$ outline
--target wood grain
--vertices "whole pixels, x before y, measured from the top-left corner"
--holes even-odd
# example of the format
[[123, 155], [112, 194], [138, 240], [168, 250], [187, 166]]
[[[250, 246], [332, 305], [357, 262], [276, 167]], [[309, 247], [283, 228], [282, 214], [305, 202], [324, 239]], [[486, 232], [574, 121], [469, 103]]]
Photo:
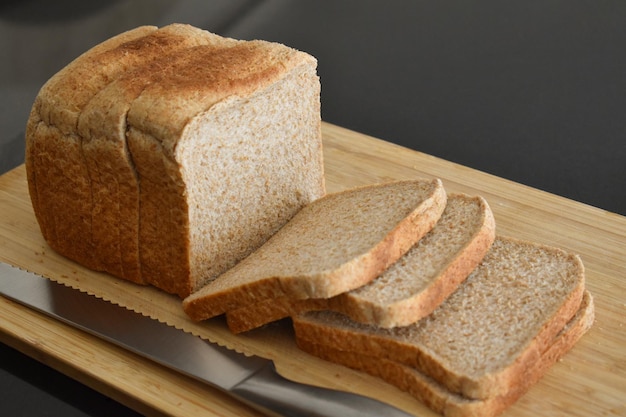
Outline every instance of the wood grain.
[[[535, 386], [503, 415], [508, 416], [560, 415], [577, 416], [626, 416], [626, 218], [462, 166], [325, 123], [323, 129], [327, 189], [331, 192], [359, 185], [403, 178], [441, 178], [448, 192], [461, 192], [484, 195], [494, 212], [498, 233], [557, 246], [580, 254], [585, 264], [587, 284], [596, 301], [596, 323], [590, 332]], [[238, 336], [230, 334], [221, 318], [202, 323], [192, 323], [182, 312], [179, 299], [149, 287], [141, 287], [84, 268], [55, 254], [42, 239], [30, 205], [24, 169], [22, 165], [0, 177], [0, 260], [31, 270], [52, 279], [93, 294], [237, 350], [274, 359], [280, 372], [298, 381], [351, 391], [377, 398], [420, 416], [436, 415], [408, 395], [377, 379], [309, 356], [296, 348], [288, 320]], [[194, 415], [253, 416], [256, 412], [209, 387], [4, 299], [0, 298], [0, 340], [147, 415]]]

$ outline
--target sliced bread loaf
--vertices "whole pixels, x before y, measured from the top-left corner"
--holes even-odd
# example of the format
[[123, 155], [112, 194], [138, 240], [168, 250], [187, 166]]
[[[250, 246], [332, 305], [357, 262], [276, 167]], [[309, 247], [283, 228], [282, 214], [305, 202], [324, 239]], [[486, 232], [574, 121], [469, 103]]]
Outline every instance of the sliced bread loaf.
[[233, 268], [184, 300], [183, 306], [187, 314], [194, 320], [203, 320], [232, 310], [268, 299], [287, 297], [293, 299], [328, 298], [364, 285], [372, 280], [401, 256], [434, 226], [445, 208], [447, 196], [440, 180], [416, 180], [412, 181], [399, 181], [360, 187], [328, 195], [306, 206], [265, 244]]
[[579, 257], [554, 248], [502, 237], [498, 237], [481, 263], [463, 283], [431, 314], [411, 326], [386, 329], [357, 323], [336, 312], [310, 312], [293, 318], [297, 338], [341, 350], [386, 359], [412, 367], [434, 379], [452, 392], [470, 398], [481, 399], [504, 395], [512, 389], [518, 375], [531, 368], [554, 337], [572, 317], [580, 306], [584, 288], [584, 268]]
[[408, 392], [430, 408], [446, 417], [492, 417], [499, 414], [516, 401], [547, 372], [549, 368], [571, 349], [576, 343], [592, 326], [594, 319], [594, 308], [592, 296], [586, 291], [581, 306], [575, 315], [555, 337], [548, 343], [547, 348], [540, 353], [537, 361], [531, 364], [523, 371], [511, 376], [512, 380], [508, 391], [495, 396], [482, 399], [472, 399], [450, 391], [444, 386], [421, 372], [414, 367], [383, 358], [336, 349], [333, 345], [316, 343], [309, 340], [297, 339], [298, 346], [305, 351], [321, 358], [365, 372], [382, 379], [404, 391]]
[[326, 299], [294, 300], [286, 297], [268, 300], [227, 312], [226, 316], [229, 328], [235, 333], [246, 331], [285, 317], [313, 310], [331, 310], [341, 312], [356, 321], [388, 328], [412, 324], [433, 311], [473, 270], [483, 258], [495, 238], [495, 221], [487, 202], [481, 197], [457, 194], [448, 196], [446, 208], [434, 228], [414, 245], [406, 254], [370, 283], [348, 292]]
[[33, 205], [45, 238], [54, 250], [91, 268], [104, 270], [136, 282], [147, 283], [184, 297], [239, 261], [269, 238], [303, 206], [325, 194], [320, 113], [320, 86], [316, 71], [317, 61], [310, 55], [276, 43], [227, 39], [184, 25], [173, 25], [159, 29], [137, 30], [138, 36], [120, 36], [118, 41], [95, 47], [64, 69], [41, 90], [33, 108], [27, 132], [27, 169]]

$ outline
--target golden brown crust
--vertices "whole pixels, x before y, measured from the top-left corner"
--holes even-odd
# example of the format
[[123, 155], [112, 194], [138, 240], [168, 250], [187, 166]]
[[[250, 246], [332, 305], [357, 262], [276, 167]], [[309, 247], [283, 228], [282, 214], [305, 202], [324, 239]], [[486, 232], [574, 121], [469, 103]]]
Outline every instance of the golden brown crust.
[[154, 26], [142, 26], [115, 36], [92, 48], [81, 55], [49, 79], [44, 85], [38, 94], [37, 105], [41, 119], [46, 123], [59, 129], [65, 134], [75, 133], [77, 119], [84, 106], [100, 88], [108, 83], [124, 70], [124, 60], [133, 56], [125, 46], [128, 43], [135, 44], [140, 39], [157, 30]]
[[325, 299], [318, 298], [301, 300], [295, 300], [284, 297], [276, 299], [268, 299], [254, 304], [226, 312], [226, 320], [230, 331], [235, 334], [245, 332], [285, 318], [295, 316], [306, 312], [327, 310], [331, 309], [331, 303], [336, 297]]
[[[77, 58], [56, 74], [42, 87], [36, 98], [27, 124], [25, 165], [33, 208], [43, 234], [50, 246], [61, 253], [95, 269], [100, 269], [100, 265], [93, 253], [90, 222], [91, 214], [89, 180], [81, 151], [80, 140], [75, 131], [78, 116], [82, 108], [107, 78], [100, 75], [104, 68], [113, 72], [117, 63], [105, 65], [101, 57], [125, 42], [135, 39], [154, 31], [155, 27], [145, 26], [122, 33], [94, 47]], [[69, 228], [66, 222], [75, 225]]]
[[114, 37], [98, 45], [81, 55], [52, 77], [41, 89], [36, 99], [27, 126], [25, 163], [33, 208], [44, 235], [51, 247], [68, 257], [94, 269], [102, 269], [102, 265], [94, 254], [91, 238], [91, 187], [86, 166], [83, 159], [80, 138], [75, 130], [79, 113], [85, 104], [98, 90], [102, 84], [107, 82], [107, 77], [101, 75], [106, 71], [116, 72], [117, 61], [113, 64], [101, 58], [125, 42], [136, 39], [157, 29], [153, 27], [140, 27]]
[[[114, 234], [108, 224], [94, 230], [92, 219], [107, 219], [93, 213], [91, 176], [88, 163], [84, 157], [82, 139], [77, 130], [78, 120], [82, 110], [98, 91], [128, 68], [141, 62], [146, 48], [157, 48], [156, 55], [172, 42], [171, 36], [155, 35], [157, 28], [152, 26], [143, 26], [115, 36], [92, 48], [77, 58], [56, 74], [42, 87], [36, 99], [27, 125], [26, 144], [26, 168], [33, 207], [43, 233], [51, 247], [68, 257], [94, 269], [103, 270], [123, 276], [119, 262], [112, 262], [99, 254], [113, 245]], [[183, 25], [171, 25], [184, 31], [187, 27]], [[93, 237], [103, 241], [100, 245], [94, 244]], [[175, 32], [166, 27], [164, 32]]]
[[298, 65], [315, 62], [311, 56], [279, 44], [260, 41], [243, 42], [225, 38], [220, 43], [208, 45], [201, 45], [171, 56], [166, 62], [158, 61], [147, 67], [146, 71], [152, 74], [152, 82], [134, 103], [128, 114], [129, 122], [134, 128], [162, 143], [166, 156], [173, 159], [177, 142], [190, 120], [198, 114], [210, 110], [212, 106], [230, 96], [244, 97], [263, 89], [280, 79]]

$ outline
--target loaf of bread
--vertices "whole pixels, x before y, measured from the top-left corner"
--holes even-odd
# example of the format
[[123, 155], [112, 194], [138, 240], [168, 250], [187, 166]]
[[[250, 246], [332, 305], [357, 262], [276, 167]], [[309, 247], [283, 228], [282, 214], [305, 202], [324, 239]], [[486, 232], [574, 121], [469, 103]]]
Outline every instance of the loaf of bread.
[[253, 252], [303, 207], [325, 194], [320, 117], [320, 86], [314, 57], [276, 43], [228, 39], [185, 25], [174, 24], [162, 28], [142, 27], [120, 35], [89, 50], [50, 79], [41, 89], [32, 108], [26, 131], [26, 170], [34, 211], [45, 239], [54, 250], [86, 266], [140, 283], [150, 284], [184, 298]]
[[237, 333], [250, 330], [280, 319], [313, 310], [331, 310], [341, 312], [356, 321], [387, 328], [409, 325], [429, 314], [447, 298], [481, 261], [495, 238], [495, 221], [489, 205], [482, 197], [454, 194], [448, 196], [446, 208], [432, 230], [422, 238], [400, 259], [369, 284], [331, 298], [321, 299], [294, 300], [286, 297], [264, 301], [226, 312], [227, 324], [232, 332]]
[[185, 299], [182, 304], [185, 311], [193, 320], [202, 320], [269, 299], [285, 297], [293, 299], [328, 298], [367, 284], [408, 251], [418, 240], [432, 229], [446, 207], [447, 196], [440, 179], [398, 181], [359, 187], [327, 195], [306, 206], [260, 248], [234, 267]]
[[[575, 315], [577, 311], [586, 311], [581, 329], [589, 329], [592, 310], [591, 300], [584, 302], [584, 268], [579, 257], [558, 249], [504, 237], [498, 237], [481, 263], [459, 287], [431, 314], [410, 326], [387, 329], [358, 323], [336, 312], [308, 312], [293, 318], [297, 341], [303, 348], [321, 356], [376, 373], [395, 385], [407, 384], [403, 376], [406, 368], [423, 376], [435, 386], [456, 398], [485, 401], [509, 396], [520, 387], [520, 383], [542, 359], [542, 355], [550, 350], [558, 334]], [[374, 370], [374, 358], [379, 359], [386, 363], [399, 364], [387, 370]], [[549, 362], [562, 355], [572, 344], [567, 342], [564, 348], [551, 351]], [[416, 389], [423, 400], [431, 389]], [[340, 359], [357, 353], [354, 360]]]

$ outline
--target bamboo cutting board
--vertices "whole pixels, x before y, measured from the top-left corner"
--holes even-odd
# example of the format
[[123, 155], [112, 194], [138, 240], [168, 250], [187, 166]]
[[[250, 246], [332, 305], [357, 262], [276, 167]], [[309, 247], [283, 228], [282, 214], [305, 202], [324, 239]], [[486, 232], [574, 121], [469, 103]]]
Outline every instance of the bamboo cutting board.
[[[484, 195], [494, 212], [498, 233], [560, 247], [580, 254], [586, 267], [587, 286], [596, 300], [596, 322], [591, 331], [522, 398], [502, 415], [509, 416], [561, 415], [576, 416], [626, 416], [626, 217], [621, 216], [546, 193], [329, 124], [323, 124], [324, 150], [328, 192], [359, 185], [402, 178], [441, 178], [448, 192], [461, 192]], [[24, 169], [22, 165], [0, 177], [0, 260], [25, 268], [166, 322], [240, 351], [274, 359], [280, 372], [297, 381], [352, 391], [392, 403], [398, 407], [420, 416], [437, 416], [410, 396], [373, 377], [311, 357], [296, 348], [288, 321], [284, 321], [238, 336], [230, 334], [221, 318], [194, 324], [183, 313], [178, 299], [152, 288], [140, 287], [81, 267], [59, 256], [47, 247], [41, 236], [30, 205]], [[256, 412], [211, 388], [0, 297], [0, 340], [123, 403], [147, 415], [193, 415], [254, 416]]]

